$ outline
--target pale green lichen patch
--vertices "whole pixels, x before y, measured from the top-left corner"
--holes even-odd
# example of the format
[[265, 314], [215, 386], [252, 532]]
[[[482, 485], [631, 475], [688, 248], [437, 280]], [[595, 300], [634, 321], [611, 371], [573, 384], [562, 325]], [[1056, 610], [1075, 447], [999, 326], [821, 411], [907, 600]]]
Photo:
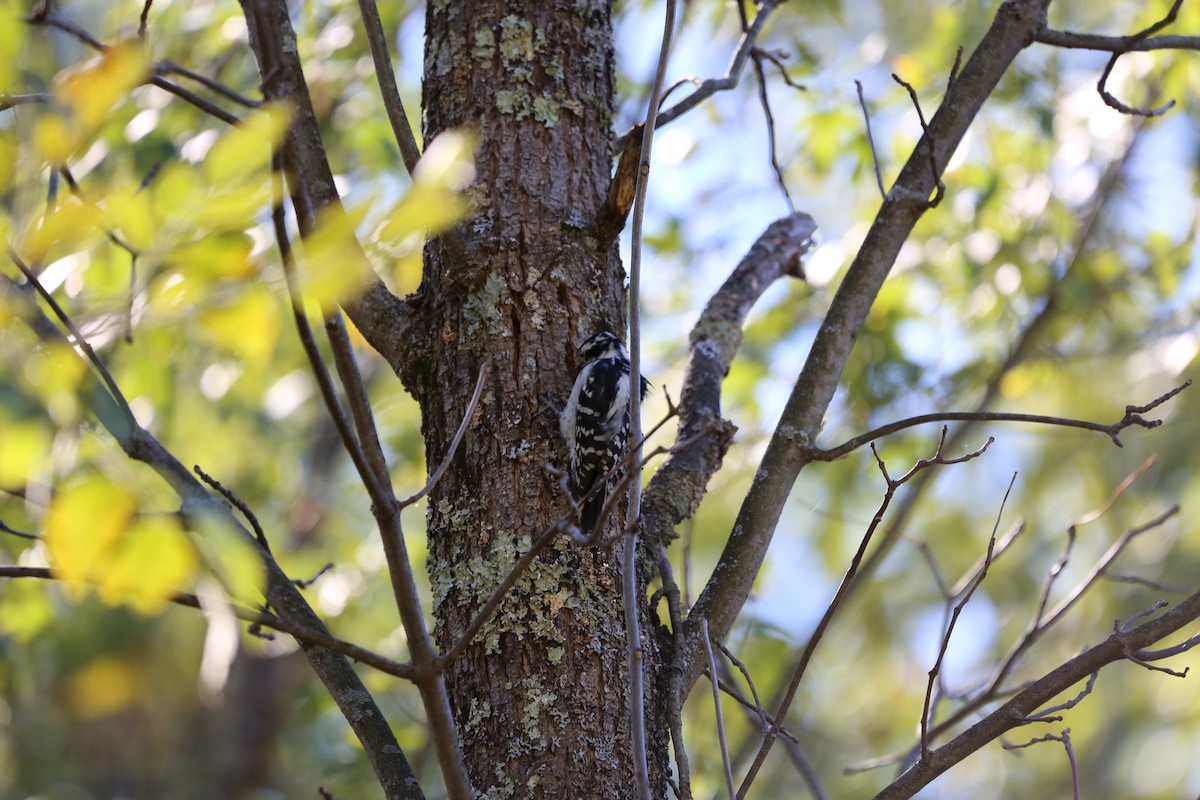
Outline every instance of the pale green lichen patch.
[[477, 29], [474, 36], [474, 47], [472, 51], [472, 56], [478, 60], [490, 60], [495, 53], [495, 38], [491, 29], [485, 26]]
[[[502, 636], [506, 634], [520, 638], [533, 637], [553, 645], [562, 645], [566, 641], [556, 622], [563, 609], [579, 609], [579, 598], [571, 586], [564, 566], [539, 560], [528, 567], [517, 580], [512, 590], [480, 633], [486, 654], [500, 653]], [[487, 601], [496, 587], [509, 573], [518, 559], [532, 545], [529, 536], [513, 537], [502, 534], [496, 537], [490, 549], [466, 558], [459, 556], [447, 563], [444, 559], [430, 572], [432, 590], [436, 603], [452, 596], [456, 605], [475, 611]]]
[[546, 690], [539, 677], [532, 676], [522, 680], [522, 687], [528, 702], [524, 705], [521, 721], [522, 742], [514, 740], [513, 745], [521, 746], [527, 751], [531, 749], [539, 750], [546, 748], [547, 742], [541, 731], [540, 723], [543, 713], [561, 719], [564, 714], [554, 706], [559, 696]]
[[502, 336], [508, 333], [504, 320], [503, 308], [508, 305], [510, 300], [508, 288], [503, 278], [496, 272], [491, 272], [481, 286], [467, 298], [463, 308], [467, 337], [477, 336], [482, 328], [492, 335]]
[[554, 99], [543, 95], [533, 99], [533, 115], [534, 119], [544, 124], [546, 128], [552, 128], [557, 122], [559, 118], [560, 104]]
[[500, 50], [502, 57], [508, 61], [532, 61], [534, 50], [533, 33], [531, 23], [515, 15], [509, 15], [500, 21]]
[[468, 718], [463, 726], [463, 730], [464, 734], [468, 734], [479, 727], [486, 719], [490, 718], [493, 712], [490, 702], [485, 699], [481, 701], [476, 697], [472, 697], [468, 713]]
[[519, 120], [525, 119], [533, 115], [533, 103], [529, 92], [523, 88], [503, 89], [495, 92], [497, 110], [504, 114], [514, 116]]

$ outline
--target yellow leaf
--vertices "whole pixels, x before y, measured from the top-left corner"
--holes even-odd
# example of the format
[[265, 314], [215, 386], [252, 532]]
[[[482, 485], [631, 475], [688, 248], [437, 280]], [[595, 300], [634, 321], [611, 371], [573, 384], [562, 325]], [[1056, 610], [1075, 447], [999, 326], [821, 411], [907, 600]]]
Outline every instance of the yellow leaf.
[[442, 133], [430, 144], [422, 155], [414, 177], [414, 184], [447, 186], [454, 189], [465, 190], [474, 177], [474, 153], [476, 146], [475, 137], [467, 131], [453, 130]]
[[422, 249], [417, 247], [397, 259], [394, 271], [395, 290], [402, 295], [411, 294], [419, 288], [422, 279], [423, 269]]
[[404, 239], [414, 233], [437, 234], [461, 220], [468, 212], [468, 205], [463, 193], [475, 176], [473, 164], [475, 141], [471, 135], [460, 131], [449, 131], [436, 138], [423, 155], [415, 173], [413, 185], [390, 213], [378, 231], [378, 235], [385, 244]]
[[45, 524], [45, 539], [51, 566], [55, 574], [65, 582], [69, 594], [78, 598], [87, 582], [100, 577], [129, 521], [134, 508], [133, 497], [102, 475], [94, 474], [58, 492], [52, 500]]
[[69, 124], [66, 118], [54, 112], [48, 112], [39, 116], [35, 121], [32, 137], [35, 149], [41, 160], [53, 163], [61, 163], [67, 161], [81, 144], [82, 138], [81, 133]]
[[257, 185], [245, 185], [211, 194], [198, 196], [188, 202], [193, 203], [188, 209], [193, 223], [202, 228], [243, 229], [252, 225], [255, 219], [267, 205], [271, 196], [271, 190], [264, 177]]
[[79, 405], [76, 393], [79, 383], [85, 374], [87, 367], [81, 356], [69, 345], [55, 342], [48, 344], [28, 357], [24, 366], [23, 375], [56, 422], [64, 425], [73, 422], [79, 413]]
[[150, 70], [139, 42], [131, 40], [108, 48], [103, 54], [79, 68], [65, 71], [57, 79], [59, 91], [75, 114], [85, 136], [89, 136], [107, 120], [113, 107], [132, 89], [146, 80]]
[[229, 277], [247, 277], [254, 271], [250, 255], [253, 243], [241, 232], [224, 235], [212, 235], [174, 249], [165, 259], [168, 264], [178, 267], [194, 280], [214, 279]]
[[[93, 238], [99, 235], [104, 213], [93, 203], [73, 196], [62, 201], [51, 213], [39, 214], [26, 229], [18, 247], [20, 254], [30, 262], [47, 262], [81, 249]], [[50, 255], [53, 247], [54, 257]]]
[[252, 367], [261, 367], [266, 365], [275, 348], [280, 324], [279, 302], [266, 289], [259, 286], [252, 286], [244, 290], [232, 304], [202, 313], [199, 320], [201, 327], [217, 345], [237, 355]]
[[34, 422], [16, 423], [0, 420], [0, 424], [3, 428], [3, 436], [0, 436], [0, 485], [8, 487], [21, 487], [27, 484], [31, 475], [37, 473], [40, 467], [48, 461], [51, 443], [51, 436], [44, 428]]
[[6, 20], [8, 24], [0, 24], [0, 94], [18, 94], [22, 88], [15, 82], [16, 68], [25, 37], [26, 26], [15, 21], [25, 12], [15, 0], [6, 0], [0, 3], [0, 18]]
[[67, 685], [67, 705], [77, 717], [84, 719], [96, 719], [119, 712], [134, 701], [141, 682], [131, 664], [111, 657], [102, 657], [89, 663], [71, 677]]
[[267, 105], [247, 115], [240, 124], [226, 132], [213, 146], [204, 160], [203, 169], [205, 177], [215, 185], [223, 185], [230, 182], [245, 183], [248, 178], [263, 178], [267, 176], [273, 151], [281, 143], [289, 125], [289, 115], [284, 108], [277, 105]]
[[114, 556], [101, 576], [97, 592], [100, 598], [111, 605], [126, 604], [142, 615], [159, 614], [173, 595], [189, 583], [195, 574], [197, 566], [196, 554], [177, 519], [169, 516], [139, 518], [126, 531]]
[[109, 191], [104, 200], [104, 208], [107, 226], [118, 235], [127, 244], [138, 251], [143, 252], [149, 249], [153, 241], [157, 227], [155, 216], [152, 207], [152, 196], [147, 192], [141, 191], [139, 185], [126, 185]]
[[318, 302], [322, 308], [329, 308], [361, 288], [374, 273], [356, 237], [355, 230], [367, 212], [366, 206], [345, 212], [340, 209], [331, 209], [321, 216], [317, 230], [303, 241], [304, 257], [300, 274], [302, 292], [306, 298]]
[[51, 595], [35, 581], [8, 581], [0, 595], [0, 635], [13, 638], [22, 643], [27, 643], [43, 633], [55, 623], [56, 616], [50, 600]]

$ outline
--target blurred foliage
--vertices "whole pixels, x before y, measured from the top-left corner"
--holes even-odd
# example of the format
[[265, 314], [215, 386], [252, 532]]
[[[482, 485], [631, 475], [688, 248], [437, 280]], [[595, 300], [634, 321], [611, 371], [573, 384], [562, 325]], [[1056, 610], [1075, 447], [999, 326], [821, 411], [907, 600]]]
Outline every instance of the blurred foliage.
[[[400, 659], [406, 657], [366, 499], [341, 452], [294, 334], [268, 215], [273, 189], [268, 152], [286, 123], [279, 110], [247, 108], [210, 96], [244, 121], [234, 129], [142, 80], [151, 65], [168, 59], [255, 98], [258, 82], [239, 9], [232, 0], [156, 0], [144, 44], [136, 41], [136, 7], [69, 0], [54, 8], [113, 48], [100, 57], [62, 31], [0, 23], [0, 94], [48, 93], [50, 101], [0, 111], [0, 235], [31, 264], [101, 353], [140, 421], [188, 465], [198, 464], [243, 498], [259, 517], [285, 570], [302, 579], [334, 564], [307, 592], [339, 635]], [[1186, 53], [1137, 54], [1120, 59], [1109, 87], [1128, 104], [1180, 103], [1166, 117], [1141, 123], [1103, 106], [1094, 89], [1106, 56], [1033, 47], [1022, 54], [970, 131], [946, 173], [946, 199], [917, 226], [863, 331], [821, 438], [831, 446], [880, 424], [927, 411], [971, 409], [993, 384], [992, 409], [1111, 421], [1197, 373], [1200, 270], [1195, 252], [1200, 61]], [[248, 635], [215, 693], [202, 675], [208, 625], [194, 610], [162, 606], [171, 590], [197, 591], [213, 572], [235, 600], [255, 601], [253, 551], [213, 526], [183, 532], [174, 497], [153, 472], [129, 461], [87, 411], [97, 384], [74, 350], [42, 345], [23, 323], [24, 308], [0, 291], [0, 521], [39, 540], [0, 534], [0, 563], [54, 566], [63, 582], [0, 582], [0, 797], [312, 797], [323, 784], [337, 797], [374, 796], [373, 777], [338, 712], [284, 636], [268, 642]], [[1095, 508], [1152, 453], [1159, 460], [1103, 518], [1082, 528], [1051, 598], [1056, 603], [1120, 534], [1182, 501], [1184, 515], [1135, 541], [1113, 572], [1193, 587], [1200, 547], [1188, 502], [1200, 494], [1200, 393], [1193, 389], [1160, 410], [1163, 428], [1125, 432], [1123, 448], [1081, 431], [1000, 424], [974, 427], [967, 447], [997, 437], [986, 457], [934, 473], [907, 517], [900, 538], [841, 611], [812, 663], [788, 721], [831, 796], [866, 796], [888, 782], [895, 766], [844, 775], [843, 768], [910, 749], [945, 610], [929, 561], [952, 583], [981, 557], [1012, 473], [1018, 476], [998, 528], [1025, 521], [1026, 532], [994, 567], [960, 622], [945, 665], [951, 689], [980, 682], [1028, 625], [1041, 586], [1066, 544], [1066, 526]], [[741, 431], [675, 558], [693, 599], [715, 561], [822, 315], [880, 203], [854, 79], [862, 80], [884, 182], [890, 183], [921, 133], [910, 99], [889, 73], [913, 83], [927, 117], [937, 108], [959, 45], [969, 53], [996, 12], [992, 2], [828, 0], [779, 8], [762, 40], [803, 91], [785, 85], [775, 64], [764, 64], [785, 181], [797, 206], [817, 218], [823, 243], [808, 262], [809, 283], [773, 286], [755, 311], [726, 386], [725, 409]], [[422, 230], [457, 219], [471, 141], [461, 136], [431, 145], [427, 171], [408, 183], [392, 140], [354, 2], [321, 0], [296, 7], [301, 53], [347, 214], [327, 221], [301, 255], [315, 314], [372, 268], [399, 292], [417, 287]], [[739, 89], [715, 97], [659, 134], [647, 238], [653, 265], [644, 282], [649, 372], [677, 398], [688, 326], [767, 222], [787, 212], [768, 161], [763, 117], [750, 71]], [[778, 693], [881, 499], [884, 484], [869, 452], [808, 468], [797, 484], [751, 604], [727, 643], [749, 667], [764, 701]], [[1200, 795], [1200, 692], [1196, 684], [1122, 664], [1104, 671], [1093, 695], [1066, 716], [1089, 798], [1169, 798]], [[1046, 744], [1010, 753], [993, 744], [922, 794], [945, 799], [1067, 795], [1071, 776], [1060, 746]], [[1017, 669], [1016, 682], [1039, 676], [1165, 593], [1163, 587], [1103, 580]], [[419, 415], [388, 369], [360, 352], [397, 483], [418, 487], [425, 478]], [[740, 31], [730, 4], [698, 0], [687, 5], [668, 78], [723, 73]], [[617, 4], [619, 129], [641, 114], [660, 6], [638, 0]], [[404, 683], [364, 670], [422, 779], [437, 785], [417, 699]], [[1121, 35], [1157, 20], [1169, 3], [1054, 3], [1052, 26]], [[417, 114], [422, 56], [420, 3], [382, 3], [409, 115]], [[698, 797], [721, 789], [708, 693], [689, 699], [684, 723]], [[893, 475], [936, 448], [936, 427], [894, 435], [879, 448]], [[795, 770], [777, 746], [757, 787], [759, 796], [803, 796]], [[743, 766], [758, 740], [758, 723], [728, 705], [724, 715]], [[1200, 32], [1200, 7], [1185, 4], [1174, 32]], [[422, 558], [422, 513], [407, 516], [413, 557]], [[349, 235], [357, 234], [371, 263], [346, 263]], [[6, 21], [27, 13], [26, 4], [0, 0]], [[1169, 666], [1196, 665], [1191, 652]]]

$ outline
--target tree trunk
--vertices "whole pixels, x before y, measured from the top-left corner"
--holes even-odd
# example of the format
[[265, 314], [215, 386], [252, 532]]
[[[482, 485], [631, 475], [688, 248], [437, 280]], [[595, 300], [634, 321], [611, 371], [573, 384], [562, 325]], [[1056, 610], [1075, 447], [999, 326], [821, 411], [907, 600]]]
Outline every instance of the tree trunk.
[[[482, 0], [468, 3], [434, 2], [427, 6], [424, 94], [424, 137], [427, 144], [443, 131], [463, 127], [478, 135], [477, 175], [469, 194], [473, 210], [462, 228], [462, 249], [435, 242], [427, 248], [424, 282], [413, 302], [417, 323], [404, 378], [420, 402], [430, 469], [441, 460], [461, 419], [482, 363], [492, 367], [479, 409], [455, 461], [429, 498], [428, 533], [437, 640], [444, 652], [452, 645], [518, 557], [567, 506], [559, 481], [544, 466], [566, 464], [554, 413], [540, 413], [546, 398], [563, 401], [579, 367], [574, 346], [599, 329], [625, 330], [624, 275], [614, 238], [598, 235], [595, 224], [609, 181], [614, 74], [610, 3], [604, 1]], [[631, 797], [634, 790], [619, 566], [621, 544], [582, 548], [563, 535], [526, 571], [488, 625], [445, 674], [475, 789], [492, 797]], [[658, 796], [665, 787], [666, 749], [661, 720], [649, 713], [650, 761]], [[647, 647], [648, 695], [658, 656]], [[620, 511], [606, 525], [615, 531]]]

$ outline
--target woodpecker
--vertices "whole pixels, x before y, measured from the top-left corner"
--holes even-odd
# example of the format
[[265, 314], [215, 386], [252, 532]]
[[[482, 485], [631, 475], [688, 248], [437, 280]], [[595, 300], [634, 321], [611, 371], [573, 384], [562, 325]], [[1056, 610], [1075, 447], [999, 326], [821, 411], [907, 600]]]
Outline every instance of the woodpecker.
[[[630, 365], [627, 351], [620, 339], [610, 331], [601, 331], [583, 342], [578, 349], [584, 365], [576, 379], [570, 396], [560, 416], [560, 427], [569, 455], [572, 492], [576, 498], [583, 498], [604, 479], [608, 472], [625, 457], [630, 427], [629, 403]], [[609, 488], [621, 479], [624, 470], [617, 470], [584, 504], [579, 527], [584, 535], [590, 535], [595, 527], [605, 503]], [[641, 397], [645, 396], [650, 383], [641, 378]]]

